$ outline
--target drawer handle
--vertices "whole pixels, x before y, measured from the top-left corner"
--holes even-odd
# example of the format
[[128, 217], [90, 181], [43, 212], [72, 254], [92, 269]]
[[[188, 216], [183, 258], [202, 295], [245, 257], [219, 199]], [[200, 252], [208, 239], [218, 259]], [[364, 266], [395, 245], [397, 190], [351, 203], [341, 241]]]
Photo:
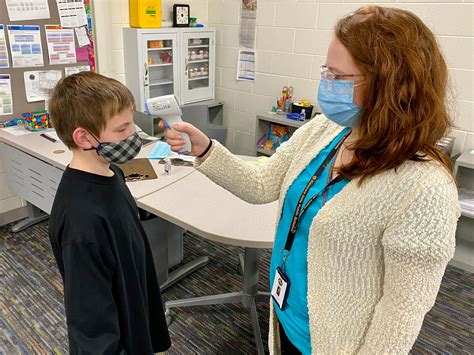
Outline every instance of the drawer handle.
[[30, 176], [31, 179], [39, 183], [40, 184], [42, 184], [42, 181], [32, 176]]
[[28, 170], [38, 175], [40, 175], [42, 174], [30, 168]]
[[[44, 191], [42, 188], [34, 184], [30, 184], [33, 186], [38, 189], [42, 191]], [[33, 192], [35, 192], [34, 189]]]
[[37, 195], [43, 199], [44, 199], [44, 196], [40, 194], [36, 191], [33, 190], [32, 192]]

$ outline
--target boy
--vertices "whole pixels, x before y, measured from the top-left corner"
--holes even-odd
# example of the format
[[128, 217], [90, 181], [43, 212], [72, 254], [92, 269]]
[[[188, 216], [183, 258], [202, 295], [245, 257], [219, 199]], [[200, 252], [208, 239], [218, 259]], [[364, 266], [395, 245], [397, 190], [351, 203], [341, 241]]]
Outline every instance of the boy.
[[49, 235], [53, 250], [64, 284], [65, 307], [68, 329], [70, 354], [150, 354], [168, 349], [171, 344], [164, 315], [160, 293], [148, 240], [139, 220], [137, 206], [126, 185], [122, 171], [110, 163], [122, 163], [134, 158], [141, 148], [141, 140], [135, 132], [133, 119], [134, 99], [129, 90], [118, 81], [90, 72], [84, 72], [63, 78], [53, 91], [49, 107], [59, 137], [72, 151], [73, 157], [63, 175], [56, 194], [49, 221]]

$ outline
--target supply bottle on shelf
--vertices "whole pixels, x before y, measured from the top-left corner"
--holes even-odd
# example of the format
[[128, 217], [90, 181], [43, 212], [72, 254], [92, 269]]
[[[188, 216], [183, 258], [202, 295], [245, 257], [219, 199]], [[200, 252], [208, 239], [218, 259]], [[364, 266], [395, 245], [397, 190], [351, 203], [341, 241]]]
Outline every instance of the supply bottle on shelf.
[[300, 115], [300, 121], [305, 121], [306, 117], [306, 114], [305, 109], [302, 109]]

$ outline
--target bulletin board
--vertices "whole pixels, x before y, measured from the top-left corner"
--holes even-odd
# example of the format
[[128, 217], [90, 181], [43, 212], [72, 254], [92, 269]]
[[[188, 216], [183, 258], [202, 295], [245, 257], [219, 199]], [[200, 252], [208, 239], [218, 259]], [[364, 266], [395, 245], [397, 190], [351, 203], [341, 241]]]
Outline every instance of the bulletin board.
[[[8, 54], [9, 68], [0, 68], [0, 79], [2, 74], [10, 74], [10, 79], [13, 109], [13, 114], [9, 115], [0, 115], [0, 122], [11, 120], [13, 118], [20, 118], [23, 112], [45, 110], [45, 101], [28, 102], [25, 86], [24, 72], [31, 71], [54, 70], [60, 70], [63, 78], [65, 75], [65, 68], [90, 65], [90, 71], [95, 71], [96, 62], [94, 49], [95, 41], [91, 0], [82, 0], [84, 4], [87, 20], [87, 24], [86, 33], [90, 43], [80, 48], [75, 32], [74, 35], [74, 44], [76, 48], [76, 63], [62, 64], [50, 64], [48, 47], [46, 35], [45, 25], [61, 25], [60, 17], [56, 0], [48, 0], [50, 18], [14, 21], [10, 21], [7, 5], [5, 0], [0, 0], [0, 23], [4, 28], [4, 33]], [[43, 59], [43, 66], [33, 66], [17, 68], [13, 68], [13, 60], [10, 48], [10, 40], [8, 32], [8, 25], [18, 26], [27, 25], [34, 25], [40, 27], [41, 42]]]

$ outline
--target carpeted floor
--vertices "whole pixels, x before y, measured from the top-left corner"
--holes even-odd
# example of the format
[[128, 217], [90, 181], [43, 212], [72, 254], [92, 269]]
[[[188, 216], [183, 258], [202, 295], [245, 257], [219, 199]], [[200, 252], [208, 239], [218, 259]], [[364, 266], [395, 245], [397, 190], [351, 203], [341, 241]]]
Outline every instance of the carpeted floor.
[[[36, 354], [67, 353], [67, 337], [62, 300], [62, 283], [50, 247], [47, 235], [47, 221], [17, 234], [9, 233], [9, 226], [0, 227], [0, 301], [1, 307], [0, 328], [0, 354]], [[173, 321], [170, 327], [173, 344], [168, 354], [256, 354], [249, 312], [240, 305], [218, 305], [173, 310]], [[448, 267], [435, 305], [426, 317], [420, 335], [412, 350], [414, 354], [440, 353], [447, 354], [474, 354], [474, 275], [452, 267]], [[163, 293], [163, 301], [218, 293], [238, 291], [241, 284], [241, 277], [236, 271], [238, 254], [242, 249], [209, 242], [198, 237], [189, 236], [185, 240], [185, 261], [206, 253], [211, 259], [209, 265], [171, 287]], [[264, 250], [262, 257], [260, 280], [261, 288], [266, 290], [268, 283], [268, 268], [270, 251]], [[268, 305], [262, 302], [259, 306], [260, 323], [265, 340], [268, 329]]]

